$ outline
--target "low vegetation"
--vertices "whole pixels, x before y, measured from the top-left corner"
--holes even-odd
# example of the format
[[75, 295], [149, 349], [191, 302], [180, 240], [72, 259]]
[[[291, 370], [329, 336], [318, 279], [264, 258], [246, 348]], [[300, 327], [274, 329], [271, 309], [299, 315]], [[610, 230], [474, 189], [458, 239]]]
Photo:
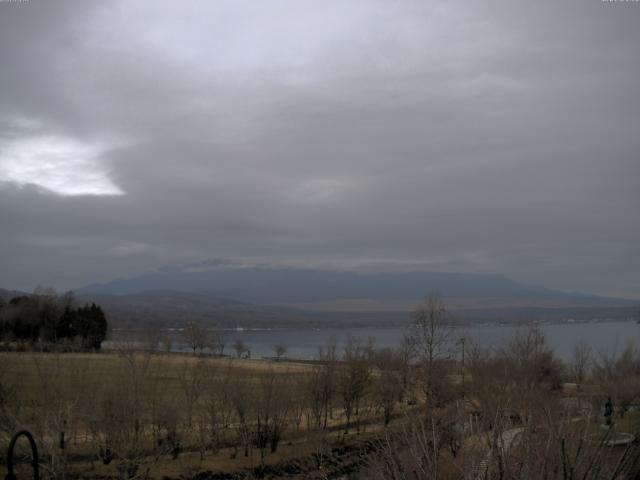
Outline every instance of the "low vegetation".
[[[635, 410], [640, 401], [640, 351], [632, 345], [619, 355], [594, 355], [586, 345], [578, 346], [573, 363], [564, 364], [555, 358], [540, 329], [534, 326], [521, 331], [501, 350], [487, 350], [457, 337], [441, 301], [432, 297], [419, 308], [402, 344], [397, 349], [377, 349], [370, 343], [351, 338], [340, 351], [334, 343], [321, 346], [313, 362], [294, 362], [285, 358], [286, 346], [274, 345], [274, 361], [245, 359], [246, 345], [234, 345], [230, 356], [223, 356], [224, 340], [204, 335], [195, 324], [185, 329], [184, 336], [193, 340], [190, 354], [168, 353], [155, 342], [146, 347], [127, 345], [108, 353], [72, 352], [0, 352], [0, 445], [6, 446], [13, 431], [27, 427], [38, 440], [42, 473], [48, 478], [202, 478], [507, 479], [606, 479], [639, 478], [640, 454], [635, 443], [612, 447], [624, 432], [636, 435], [640, 430], [640, 418]], [[203, 335], [208, 345], [223, 344], [217, 351], [201, 348]], [[612, 406], [606, 419], [601, 410], [607, 401]]]

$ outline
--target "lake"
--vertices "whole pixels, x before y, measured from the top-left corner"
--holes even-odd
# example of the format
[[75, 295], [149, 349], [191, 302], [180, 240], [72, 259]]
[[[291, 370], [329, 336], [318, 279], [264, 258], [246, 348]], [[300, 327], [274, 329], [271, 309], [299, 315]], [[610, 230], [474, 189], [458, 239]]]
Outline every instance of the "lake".
[[[376, 347], [397, 347], [404, 332], [403, 327], [357, 327], [355, 328], [305, 328], [246, 330], [228, 330], [225, 354], [233, 354], [233, 343], [240, 338], [247, 345], [253, 358], [268, 357], [273, 356], [273, 345], [278, 344], [286, 345], [287, 350], [286, 356], [290, 358], [311, 359], [317, 356], [318, 347], [333, 340], [338, 344], [338, 352], [350, 336], [365, 342], [371, 339]], [[613, 321], [607, 322], [548, 324], [541, 325], [549, 344], [560, 358], [567, 361], [571, 359], [575, 345], [584, 339], [595, 352], [607, 353], [620, 352], [632, 341], [640, 343], [640, 325], [632, 321]], [[484, 347], [499, 348], [505, 346], [514, 335], [519, 327], [510, 325], [479, 325], [455, 328], [454, 333], [455, 337], [463, 337]], [[175, 331], [176, 340], [172, 349], [176, 351], [187, 351], [188, 347], [180, 341], [180, 332]], [[123, 332], [114, 334], [114, 341], [105, 342], [105, 348], [111, 348]]]

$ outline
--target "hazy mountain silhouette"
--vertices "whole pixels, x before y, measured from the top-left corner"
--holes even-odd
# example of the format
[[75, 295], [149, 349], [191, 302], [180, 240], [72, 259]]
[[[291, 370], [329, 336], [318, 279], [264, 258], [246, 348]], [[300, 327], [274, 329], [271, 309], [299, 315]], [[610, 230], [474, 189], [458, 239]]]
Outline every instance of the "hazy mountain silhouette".
[[[104, 307], [111, 325], [115, 327], [182, 327], [188, 321], [195, 321], [205, 325], [230, 328], [238, 326], [263, 328], [296, 327], [403, 325], [411, 318], [411, 311], [426, 291], [438, 291], [443, 295], [454, 319], [463, 322], [516, 322], [606, 319], [625, 319], [637, 314], [637, 305], [632, 301], [558, 292], [542, 288], [523, 285], [498, 275], [472, 275], [417, 272], [410, 274], [341, 274], [311, 270], [251, 267], [241, 269], [225, 266], [215, 272], [189, 269], [169, 269], [135, 278], [86, 287], [76, 292], [78, 304], [94, 302]], [[229, 283], [217, 291], [234, 292], [242, 301], [215, 295], [212, 291], [192, 292], [185, 290], [186, 286], [205, 290], [212, 278], [218, 283], [232, 277], [236, 283], [246, 279], [245, 284]], [[6, 302], [12, 297], [29, 293], [0, 289], [0, 299]], [[392, 282], [407, 286], [413, 279], [422, 282], [408, 290], [417, 296], [412, 298]], [[146, 290], [150, 285], [164, 282], [174, 288]], [[269, 295], [281, 301], [282, 305], [268, 305]], [[337, 279], [342, 282], [337, 285], [324, 286], [323, 282]], [[245, 301], [249, 297], [257, 299], [256, 304]]]
[[76, 291], [80, 294], [134, 294], [146, 291], [178, 291], [210, 295], [220, 298], [231, 298], [260, 305], [287, 305], [337, 301], [353, 299], [372, 299], [382, 301], [416, 301], [428, 294], [437, 294], [447, 298], [502, 299], [508, 304], [516, 299], [526, 302], [528, 298], [532, 305], [544, 301], [573, 302], [602, 304], [627, 302], [595, 296], [560, 292], [545, 288], [521, 283], [498, 274], [471, 274], [419, 271], [387, 273], [363, 273], [300, 268], [293, 268], [266, 266], [246, 266], [220, 261], [215, 261], [186, 267], [166, 268], [131, 278], [114, 280], [106, 283], [89, 285]]

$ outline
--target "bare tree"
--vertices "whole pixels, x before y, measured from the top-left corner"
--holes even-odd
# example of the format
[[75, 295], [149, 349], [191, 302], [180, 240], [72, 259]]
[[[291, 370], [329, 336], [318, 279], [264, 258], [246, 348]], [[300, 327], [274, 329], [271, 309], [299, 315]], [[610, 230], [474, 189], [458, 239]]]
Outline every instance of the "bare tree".
[[184, 337], [187, 344], [192, 351], [195, 356], [198, 349], [201, 354], [206, 347], [208, 342], [208, 334], [207, 330], [195, 322], [189, 322], [184, 329], [183, 332]]
[[592, 352], [591, 348], [585, 340], [580, 340], [574, 348], [573, 359], [571, 366], [571, 372], [573, 380], [577, 382], [581, 382], [585, 379], [588, 368], [591, 361]]
[[311, 428], [311, 418], [316, 428], [321, 428], [325, 402], [324, 404], [324, 393], [325, 389], [323, 387], [324, 374], [326, 367], [322, 365], [316, 365], [306, 377], [305, 388], [307, 396], [307, 403], [309, 404], [308, 423], [308, 427]]
[[195, 362], [184, 360], [179, 377], [179, 382], [184, 398], [184, 406], [187, 428], [191, 430], [195, 407], [203, 391], [204, 382], [206, 377], [206, 366], [203, 358]]
[[531, 325], [524, 330], [518, 330], [513, 338], [503, 353], [505, 364], [505, 371], [509, 374], [511, 382], [531, 388], [538, 386], [544, 383], [553, 387], [559, 386], [561, 379], [562, 365], [554, 355], [553, 351], [547, 342], [543, 330], [537, 325]]
[[405, 395], [409, 394], [409, 388], [411, 369], [411, 362], [413, 358], [413, 352], [412, 343], [406, 334], [401, 340], [398, 348], [396, 352], [396, 356], [398, 363], [398, 368], [400, 369], [401, 387], [399, 401], [404, 399]]
[[285, 355], [288, 349], [287, 345], [281, 344], [277, 344], [272, 346], [272, 348], [276, 357], [278, 361]]
[[251, 442], [253, 435], [251, 421], [251, 417], [255, 408], [255, 396], [251, 394], [252, 390], [256, 386], [252, 385], [252, 379], [248, 378], [246, 374], [241, 375], [234, 375], [231, 380], [230, 390], [231, 394], [230, 397], [235, 413], [235, 420], [234, 424], [240, 444], [244, 447], [244, 456], [248, 457], [250, 453]]
[[352, 416], [356, 415], [358, 431], [360, 423], [360, 409], [362, 400], [369, 385], [371, 376], [371, 364], [367, 350], [360, 345], [356, 340], [349, 338], [345, 347], [343, 363], [339, 370], [338, 381], [340, 395], [342, 399], [344, 412], [346, 418], [345, 433], [349, 432]]
[[328, 419], [331, 415], [332, 409], [332, 404], [336, 390], [336, 375], [337, 363], [336, 344], [335, 339], [331, 339], [326, 346], [319, 346], [319, 359], [322, 363], [322, 367], [320, 373], [320, 398], [323, 415], [323, 429], [327, 429]]
[[414, 320], [407, 333], [406, 341], [411, 348], [422, 369], [422, 380], [424, 392], [429, 403], [437, 393], [434, 389], [438, 380], [437, 375], [442, 372], [437, 372], [438, 362], [449, 357], [450, 353], [453, 330], [448, 320], [444, 302], [438, 296], [429, 296], [416, 309], [414, 313]]
[[232, 404], [230, 387], [232, 382], [233, 371], [230, 362], [222, 371], [216, 367], [215, 363], [209, 364], [206, 370], [206, 379], [203, 392], [204, 402], [205, 417], [208, 424], [209, 440], [214, 452], [222, 443], [222, 437], [221, 432], [225, 430], [229, 425], [233, 406]]
[[[152, 392], [147, 381], [153, 374], [153, 360], [159, 358], [146, 352], [142, 354], [129, 350], [120, 350], [119, 355], [120, 363], [112, 374], [113, 382], [105, 383], [101, 401], [95, 407], [95, 417], [91, 431], [100, 451], [99, 455], [106, 464], [114, 460], [122, 478], [133, 478], [137, 475], [145, 476], [153, 459], [148, 456], [145, 443], [149, 408], [149, 397]], [[139, 470], [145, 465], [146, 473]]]
[[254, 442], [260, 451], [262, 464], [269, 447], [270, 453], [275, 453], [286, 426], [286, 421], [291, 402], [291, 398], [286, 389], [285, 379], [286, 375], [277, 375], [273, 370], [269, 370], [260, 376], [258, 388], [259, 395], [256, 396], [254, 404]]
[[403, 396], [403, 391], [402, 378], [403, 374], [402, 367], [401, 352], [388, 349], [378, 351], [375, 360], [375, 364], [378, 374], [374, 382], [373, 393], [377, 408], [382, 411], [385, 427], [389, 424], [394, 409], [397, 403]]
[[237, 357], [239, 358], [248, 351], [248, 347], [242, 339], [237, 339], [234, 344], [233, 347]]
[[227, 341], [227, 337], [225, 333], [221, 330], [217, 329], [210, 332], [209, 341], [210, 347], [214, 354], [220, 356], [224, 356], [224, 351]]

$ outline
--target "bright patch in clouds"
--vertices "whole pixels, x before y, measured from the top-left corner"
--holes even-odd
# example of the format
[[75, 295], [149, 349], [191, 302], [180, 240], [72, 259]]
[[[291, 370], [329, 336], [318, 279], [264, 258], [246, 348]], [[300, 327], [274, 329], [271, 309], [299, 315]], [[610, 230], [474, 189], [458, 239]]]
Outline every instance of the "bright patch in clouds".
[[314, 179], [303, 183], [295, 188], [292, 193], [291, 198], [298, 202], [309, 204], [323, 204], [338, 201], [342, 196], [348, 192], [351, 185], [346, 180], [330, 179]]
[[7, 141], [0, 145], [0, 181], [15, 183], [19, 185], [34, 185], [60, 195], [120, 195], [124, 193], [108, 178], [107, 174], [100, 164], [98, 158], [103, 149], [98, 146], [84, 143], [62, 136], [29, 136]]

